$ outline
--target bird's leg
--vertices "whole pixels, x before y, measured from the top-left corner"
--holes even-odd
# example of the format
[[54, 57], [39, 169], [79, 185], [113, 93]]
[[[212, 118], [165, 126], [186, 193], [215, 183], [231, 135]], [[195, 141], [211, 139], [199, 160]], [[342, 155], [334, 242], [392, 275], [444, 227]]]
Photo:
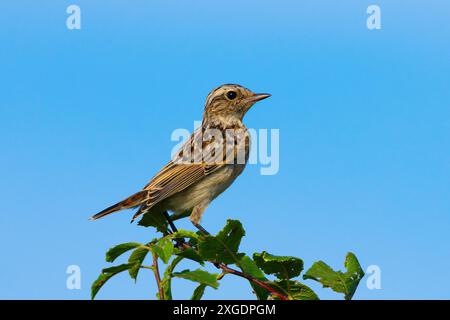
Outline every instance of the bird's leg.
[[178, 231], [176, 227], [170, 217], [167, 211], [164, 211], [163, 214], [164, 215], [172, 230], [172, 232], [176, 232]]
[[196, 228], [205, 235], [210, 235], [210, 233], [203, 227], [199, 224], [192, 221], [191, 221]]
[[210, 202], [203, 202], [205, 203], [201, 203], [196, 206], [195, 206], [190, 215], [189, 218], [192, 223], [199, 231], [205, 235], [210, 235], [210, 233], [203, 228], [199, 223], [204, 212], [209, 203]]
[[[163, 214], [164, 215], [172, 230], [172, 233], [175, 232], [179, 231], [178, 230], [171, 219], [167, 211], [164, 211]], [[176, 243], [175, 245], [177, 248], [184, 247], [185, 242], [184, 238], [179, 238], [181, 239], [175, 239]]]

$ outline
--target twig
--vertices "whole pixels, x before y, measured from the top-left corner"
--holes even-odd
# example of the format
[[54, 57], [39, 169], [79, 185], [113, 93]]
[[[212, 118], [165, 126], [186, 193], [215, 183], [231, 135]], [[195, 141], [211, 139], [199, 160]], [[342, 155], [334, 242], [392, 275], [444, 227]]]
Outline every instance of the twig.
[[[269, 292], [270, 294], [275, 296], [282, 300], [289, 300], [288, 296], [285, 295], [279, 292], [264, 282], [255, 278], [250, 275], [231, 268], [224, 264], [213, 261], [207, 261], [213, 264], [217, 268], [223, 270], [224, 273], [234, 274], [235, 275], [244, 278]], [[183, 247], [186, 248], [193, 248], [187, 243], [183, 243]]]
[[153, 261], [152, 268], [155, 278], [158, 289], [159, 294], [159, 298], [160, 300], [164, 300], [164, 291], [161, 284], [161, 280], [159, 272], [158, 263], [158, 256], [154, 253], [152, 253], [153, 257]]
[[230, 268], [224, 264], [213, 263], [218, 268], [222, 269], [225, 273], [228, 273], [236, 275], [240, 277], [242, 277], [268, 291], [271, 295], [277, 296], [279, 299], [284, 300], [289, 300], [287, 296], [281, 293], [280, 293], [262, 281], [255, 278], [250, 275], [247, 274], [234, 269]]

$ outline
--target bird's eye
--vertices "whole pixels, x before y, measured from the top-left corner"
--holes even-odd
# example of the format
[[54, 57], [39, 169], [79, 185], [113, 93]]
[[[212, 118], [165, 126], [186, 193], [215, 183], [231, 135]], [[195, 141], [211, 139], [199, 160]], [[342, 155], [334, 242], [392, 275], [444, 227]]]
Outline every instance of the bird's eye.
[[237, 93], [234, 91], [228, 91], [226, 95], [229, 100], [233, 100], [237, 97]]

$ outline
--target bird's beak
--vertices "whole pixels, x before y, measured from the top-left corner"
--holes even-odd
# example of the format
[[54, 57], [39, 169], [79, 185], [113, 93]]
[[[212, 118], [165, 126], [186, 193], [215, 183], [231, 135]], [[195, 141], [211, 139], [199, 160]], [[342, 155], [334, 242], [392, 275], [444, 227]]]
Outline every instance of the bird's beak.
[[255, 94], [252, 96], [246, 99], [248, 103], [254, 103], [262, 100], [267, 98], [271, 96], [271, 94], [265, 93], [258, 93], [260, 94]]

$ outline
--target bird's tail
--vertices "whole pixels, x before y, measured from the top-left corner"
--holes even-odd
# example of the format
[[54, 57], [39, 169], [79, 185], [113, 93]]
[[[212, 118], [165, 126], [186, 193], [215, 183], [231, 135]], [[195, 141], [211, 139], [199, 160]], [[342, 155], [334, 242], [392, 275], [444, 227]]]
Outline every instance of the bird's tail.
[[134, 194], [122, 201], [113, 205], [98, 213], [94, 215], [89, 219], [92, 220], [96, 220], [110, 214], [118, 211], [132, 208], [137, 206], [143, 203], [146, 199], [148, 195], [148, 191], [141, 191]]

